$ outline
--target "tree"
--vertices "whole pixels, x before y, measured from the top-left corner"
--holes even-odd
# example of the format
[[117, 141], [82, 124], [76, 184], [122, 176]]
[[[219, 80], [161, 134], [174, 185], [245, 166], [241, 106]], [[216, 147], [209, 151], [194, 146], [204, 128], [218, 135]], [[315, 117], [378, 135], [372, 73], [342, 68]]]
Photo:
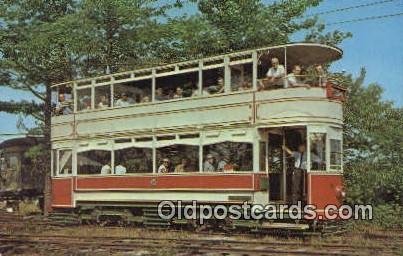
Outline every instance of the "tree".
[[[43, 123], [43, 132], [46, 142], [43, 161], [49, 163], [50, 153], [51, 84], [74, 79], [84, 75], [99, 74], [119, 70], [119, 64], [126, 63], [125, 67], [136, 64], [149, 57], [146, 49], [152, 39], [146, 35], [157, 37], [152, 32], [158, 22], [158, 18], [171, 6], [165, 5], [161, 7], [152, 6], [157, 0], [132, 1], [126, 0], [97, 1], [93, 0], [76, 1], [72, 0], [33, 1], [27, 0], [2, 0], [0, 8], [0, 15], [1, 19], [0, 28], [0, 85], [5, 86], [18, 90], [29, 91], [36, 100], [31, 102], [26, 101], [18, 102], [0, 102], [0, 111], [11, 113], [19, 113], [32, 116]], [[50, 163], [44, 171], [49, 176]], [[49, 183], [47, 183], [47, 195], [49, 195]]]

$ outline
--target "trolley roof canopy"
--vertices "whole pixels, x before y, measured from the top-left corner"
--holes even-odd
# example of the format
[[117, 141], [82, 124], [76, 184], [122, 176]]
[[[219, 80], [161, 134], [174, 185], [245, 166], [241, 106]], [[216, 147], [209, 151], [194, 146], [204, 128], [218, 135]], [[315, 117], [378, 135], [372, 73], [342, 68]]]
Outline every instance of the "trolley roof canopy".
[[336, 47], [317, 43], [290, 43], [290, 44], [268, 47], [259, 48], [236, 52], [204, 58], [169, 64], [147, 68], [139, 69], [95, 77], [82, 79], [55, 84], [53, 86], [61, 85], [73, 82], [79, 83], [93, 80], [94, 78], [99, 79], [130, 74], [149, 72], [153, 70], [163, 70], [172, 67], [179, 67], [201, 62], [207, 62], [221, 59], [225, 57], [233, 58], [234, 57], [248, 55], [256, 51], [259, 55], [259, 61], [269, 62], [271, 57], [277, 57], [282, 64], [284, 61], [287, 66], [294, 65], [303, 65], [308, 66], [316, 64], [322, 64], [331, 62], [339, 59], [342, 55], [342, 50]]

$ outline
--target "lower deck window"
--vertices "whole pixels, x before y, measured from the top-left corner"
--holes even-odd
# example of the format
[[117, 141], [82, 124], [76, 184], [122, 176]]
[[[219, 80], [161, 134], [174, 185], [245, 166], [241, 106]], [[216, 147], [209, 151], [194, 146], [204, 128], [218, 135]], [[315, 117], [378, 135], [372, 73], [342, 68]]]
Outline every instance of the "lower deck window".
[[148, 148], [141, 148], [131, 147], [129, 148], [122, 149], [114, 151], [115, 157], [115, 174], [136, 173], [152, 173], [152, 149]]
[[341, 144], [341, 140], [334, 139], [330, 139], [330, 169], [333, 170], [341, 170], [341, 163], [342, 155]]
[[185, 145], [172, 145], [170, 146], [162, 147], [157, 149], [157, 173], [167, 173], [172, 172], [176, 173], [193, 172], [199, 172], [199, 146]]
[[111, 151], [103, 150], [89, 150], [91, 151], [79, 152], [77, 155], [77, 171], [78, 175], [82, 175], [103, 174], [111, 174]]
[[325, 171], [326, 169], [326, 134], [324, 133], [311, 133], [310, 136], [310, 146], [311, 170], [316, 171]]
[[212, 144], [203, 147], [204, 156], [203, 154], [203, 172], [221, 172], [244, 171], [253, 171], [253, 150], [252, 143], [230, 142], [221, 142], [223, 143]]
[[58, 174], [66, 175], [68, 174], [72, 174], [72, 150], [59, 150], [59, 169]]

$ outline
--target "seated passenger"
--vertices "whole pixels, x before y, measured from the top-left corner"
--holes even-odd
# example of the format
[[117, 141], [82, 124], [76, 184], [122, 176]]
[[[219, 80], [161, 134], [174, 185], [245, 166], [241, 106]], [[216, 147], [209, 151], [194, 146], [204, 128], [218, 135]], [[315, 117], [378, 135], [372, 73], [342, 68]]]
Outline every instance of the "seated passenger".
[[286, 83], [286, 87], [294, 87], [305, 86], [309, 88], [311, 87], [307, 84], [305, 84], [302, 78], [301, 73], [301, 68], [299, 65], [295, 65], [293, 68], [292, 73], [290, 73], [287, 77]]
[[99, 103], [97, 104], [97, 108], [105, 108], [109, 107], [110, 102], [109, 101], [108, 97], [105, 95], [101, 95], [99, 99]]
[[115, 174], [120, 175], [126, 174], [126, 167], [124, 167], [124, 166], [120, 164], [116, 166], [115, 169]]
[[65, 115], [73, 113], [73, 112], [70, 106], [71, 106], [71, 103], [65, 100], [65, 94], [59, 94], [59, 99], [55, 107], [55, 114], [58, 115]]
[[124, 107], [134, 104], [134, 100], [131, 98], [129, 98], [127, 93], [122, 93], [121, 98], [116, 101], [115, 106], [120, 107]]
[[318, 64], [319, 65], [315, 65], [315, 67], [314, 72], [317, 79], [317, 85], [323, 87], [325, 87], [327, 83], [327, 75], [325, 70], [324, 70], [322, 65]]
[[170, 162], [168, 158], [164, 158], [161, 165], [160, 165], [158, 169], [158, 173], [168, 173], [169, 167], [169, 162]]
[[188, 171], [189, 171], [189, 159], [187, 158], [182, 158], [181, 164], [178, 164], [175, 168], [174, 172], [178, 173], [182, 173]]
[[101, 169], [101, 173], [102, 175], [111, 174], [111, 168], [109, 164], [105, 164]]
[[141, 101], [142, 103], [146, 103], [150, 102], [150, 100], [149, 96], [144, 96]]
[[163, 94], [163, 90], [160, 86], [160, 88], [157, 88], [155, 94], [155, 99], [156, 101], [160, 101], [167, 100], [167, 97]]
[[214, 158], [212, 154], [208, 154], [206, 157], [206, 161], [204, 162], [203, 169], [204, 172], [215, 172], [215, 168], [213, 164], [214, 164]]
[[182, 98], [183, 96], [183, 91], [181, 87], [177, 87], [174, 96], [173, 94], [173, 99], [175, 99]]
[[275, 87], [280, 87], [284, 86], [284, 82], [285, 70], [284, 66], [279, 64], [279, 62], [278, 58], [272, 58], [271, 61], [272, 66], [268, 71], [266, 75], [266, 78], [264, 82], [261, 82], [260, 87], [259, 89], [263, 90], [268, 89]]
[[225, 155], [219, 162], [217, 166], [217, 171], [222, 172], [233, 171], [234, 169], [234, 167], [231, 163], [230, 165], [230, 160], [229, 156]]

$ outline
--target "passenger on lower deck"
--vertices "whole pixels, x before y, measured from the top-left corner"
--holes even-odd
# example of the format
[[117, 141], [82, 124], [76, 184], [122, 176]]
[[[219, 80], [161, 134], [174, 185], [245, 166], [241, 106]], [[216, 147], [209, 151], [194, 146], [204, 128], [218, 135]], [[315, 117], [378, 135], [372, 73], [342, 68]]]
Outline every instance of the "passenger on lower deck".
[[203, 165], [203, 171], [206, 172], [215, 172], [215, 168], [213, 164], [214, 162], [214, 158], [212, 154], [209, 154], [206, 156], [206, 160]]
[[164, 158], [161, 165], [160, 165], [158, 169], [158, 173], [168, 173], [169, 171], [169, 166], [170, 160], [168, 158]]
[[189, 171], [189, 159], [187, 158], [182, 158], [181, 163], [182, 164], [178, 164], [175, 168], [174, 172], [177, 173], [181, 173]]
[[126, 174], [126, 167], [124, 167], [124, 166], [120, 164], [116, 166], [115, 169], [115, 174], [121, 175]]
[[104, 175], [111, 174], [111, 168], [109, 164], [106, 164], [102, 166], [101, 170], [101, 174]]
[[225, 155], [219, 162], [217, 166], [217, 171], [224, 172], [229, 172], [234, 170], [234, 166], [230, 163], [230, 159], [228, 155]]

